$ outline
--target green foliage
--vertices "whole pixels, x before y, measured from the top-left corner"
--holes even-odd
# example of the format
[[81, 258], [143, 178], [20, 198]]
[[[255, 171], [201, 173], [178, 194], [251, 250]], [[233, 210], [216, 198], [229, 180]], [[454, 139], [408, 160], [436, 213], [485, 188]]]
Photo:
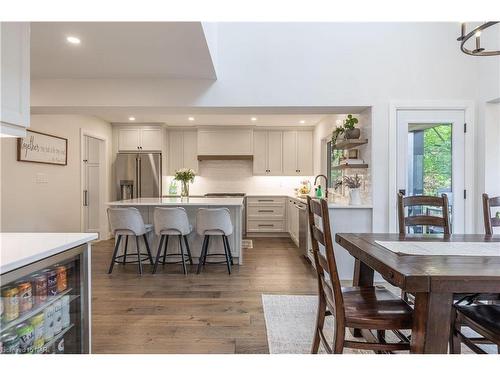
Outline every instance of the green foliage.
[[448, 123], [424, 130], [424, 195], [437, 195], [439, 189], [451, 188], [452, 184], [452, 126]]
[[355, 125], [356, 124], [358, 123], [358, 119], [352, 116], [350, 113], [344, 121], [344, 128], [345, 130], [349, 130], [354, 129]]

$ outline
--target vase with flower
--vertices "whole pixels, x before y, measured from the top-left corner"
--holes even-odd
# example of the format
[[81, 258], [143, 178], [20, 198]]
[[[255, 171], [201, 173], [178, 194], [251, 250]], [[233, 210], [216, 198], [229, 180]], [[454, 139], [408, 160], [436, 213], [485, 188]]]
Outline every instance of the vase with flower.
[[175, 180], [180, 181], [181, 183], [181, 197], [188, 197], [189, 195], [189, 184], [194, 182], [195, 174], [196, 176], [194, 169], [183, 168], [178, 170], [175, 173]]

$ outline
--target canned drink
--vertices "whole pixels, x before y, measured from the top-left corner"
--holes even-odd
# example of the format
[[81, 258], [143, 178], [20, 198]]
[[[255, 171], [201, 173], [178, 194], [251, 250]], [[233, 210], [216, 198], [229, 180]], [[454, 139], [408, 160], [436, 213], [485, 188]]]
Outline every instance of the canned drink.
[[19, 339], [18, 335], [14, 332], [8, 332], [0, 336], [0, 340], [2, 343], [3, 349], [2, 353], [7, 354], [18, 354], [19, 352]]
[[32, 318], [31, 318], [30, 322], [33, 327], [34, 331], [34, 352], [38, 352], [42, 349], [45, 342], [44, 335], [44, 314], [43, 312], [41, 313], [36, 315]]
[[54, 270], [48, 270], [46, 274], [47, 276], [47, 291], [48, 297], [54, 296], [58, 294], [57, 287], [57, 272]]
[[59, 298], [59, 300], [55, 301], [53, 305], [54, 307], [54, 317], [53, 321], [54, 321], [53, 327], [54, 335], [56, 335], [61, 332], [62, 328], [62, 302]]
[[3, 300], [4, 306], [4, 311], [3, 318], [4, 322], [9, 322], [19, 317], [19, 292], [18, 288], [14, 286], [15, 287], [9, 286], [11, 287], [6, 287], [2, 289], [1, 295]]
[[17, 285], [19, 292], [19, 314], [25, 313], [31, 310], [33, 306], [33, 300], [32, 285], [30, 281], [20, 281]]
[[61, 298], [62, 308], [62, 327], [63, 329], [69, 327], [70, 323], [70, 296], [66, 295]]
[[67, 289], [68, 285], [67, 280], [67, 267], [63, 265], [61, 265], [56, 267], [57, 277], [57, 289], [58, 293], [62, 293], [63, 292]]
[[19, 337], [19, 347], [22, 354], [30, 353], [33, 351], [34, 337], [34, 330], [32, 325], [24, 323], [20, 323], [16, 328], [16, 332]]
[[54, 315], [55, 311], [53, 305], [47, 307], [44, 311], [44, 337], [46, 342], [50, 341], [54, 336]]
[[33, 276], [33, 288], [34, 302], [37, 306], [43, 303], [47, 300], [47, 276], [44, 274], [37, 274]]

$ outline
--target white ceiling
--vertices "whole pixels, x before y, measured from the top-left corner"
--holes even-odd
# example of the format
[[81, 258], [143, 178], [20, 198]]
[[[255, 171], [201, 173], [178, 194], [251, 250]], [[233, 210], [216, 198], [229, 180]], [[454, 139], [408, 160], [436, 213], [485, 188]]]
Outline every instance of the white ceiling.
[[[192, 78], [216, 79], [216, 74], [201, 22], [33, 22], [31, 26], [31, 74], [33, 79], [46, 78]], [[75, 36], [81, 39], [81, 45], [71, 45], [66, 40], [66, 36]]]
[[[264, 126], [268, 127], [277, 126], [281, 127], [288, 126], [314, 126], [326, 116], [334, 114], [360, 113], [368, 107], [342, 106], [344, 107], [204, 107], [182, 108], [170, 107], [166, 108], [144, 107], [32, 107], [31, 114], [77, 114], [92, 115], [111, 123], [126, 123], [130, 124], [147, 123], [161, 123], [171, 126], [216, 126], [220, 125], [229, 126]], [[130, 116], [135, 117], [135, 121], [128, 121]], [[190, 121], [188, 117], [193, 117], [195, 121]], [[252, 116], [258, 119], [252, 122]]]

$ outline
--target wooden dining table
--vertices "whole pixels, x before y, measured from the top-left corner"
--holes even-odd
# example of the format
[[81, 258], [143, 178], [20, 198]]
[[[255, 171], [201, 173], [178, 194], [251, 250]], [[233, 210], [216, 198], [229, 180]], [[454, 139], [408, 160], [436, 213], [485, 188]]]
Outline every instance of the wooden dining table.
[[413, 325], [411, 335], [411, 353], [447, 353], [451, 322], [451, 315], [454, 295], [465, 293], [500, 293], [500, 256], [426, 255], [411, 255], [394, 252], [379, 244], [378, 241], [469, 242], [472, 250], [477, 242], [497, 243], [500, 249], [500, 235], [480, 235], [456, 234], [447, 236], [439, 235], [404, 235], [384, 233], [338, 233], [335, 238], [337, 243], [349, 252], [355, 259], [353, 286], [371, 286], [374, 282], [374, 271], [378, 272], [387, 282], [415, 296]]

